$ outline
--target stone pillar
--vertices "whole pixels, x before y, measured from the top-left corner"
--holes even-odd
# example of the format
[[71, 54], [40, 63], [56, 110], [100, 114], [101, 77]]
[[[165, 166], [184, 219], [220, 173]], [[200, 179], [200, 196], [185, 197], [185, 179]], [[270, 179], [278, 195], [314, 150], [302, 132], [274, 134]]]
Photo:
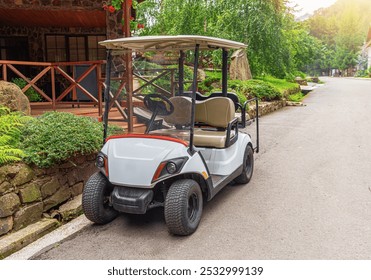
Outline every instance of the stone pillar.
[[113, 13], [106, 11], [106, 29], [107, 39], [114, 39], [118, 38], [123, 37], [123, 29], [122, 22], [123, 12], [124, 11], [120, 10]]

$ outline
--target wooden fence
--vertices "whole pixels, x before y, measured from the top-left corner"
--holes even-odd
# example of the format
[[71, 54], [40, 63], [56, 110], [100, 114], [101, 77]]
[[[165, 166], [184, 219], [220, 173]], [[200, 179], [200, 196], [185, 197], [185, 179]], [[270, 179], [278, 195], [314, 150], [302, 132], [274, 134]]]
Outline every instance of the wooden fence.
[[[103, 87], [102, 78], [102, 64], [106, 64], [104, 60], [96, 61], [62, 62], [51, 63], [47, 62], [38, 62], [16, 61], [0, 60], [0, 71], [3, 80], [8, 81], [8, 78], [12, 77], [21, 78], [27, 82], [26, 86], [21, 89], [25, 92], [32, 87], [36, 91], [47, 101], [42, 103], [51, 105], [53, 110], [55, 110], [57, 105], [62, 104], [79, 104], [83, 103], [77, 99], [77, 92], [85, 96], [89, 100], [92, 105], [98, 106], [99, 115], [102, 115], [102, 91]], [[91, 73], [95, 73], [94, 83], [96, 83], [97, 92], [95, 93], [90, 92], [83, 84]], [[41, 89], [36, 83], [41, 80], [41, 79], [51, 85], [51, 92], [48, 93]], [[65, 81], [66, 85], [64, 90], [59, 91], [56, 90], [57, 75]], [[74, 68], [84, 66], [84, 68], [80, 75], [74, 75]], [[21, 69], [28, 69], [27, 73], [31, 69], [33, 73], [31, 79], [26, 73], [22, 73]], [[70, 100], [66, 100], [67, 95], [71, 93]], [[70, 69], [73, 74], [67, 73], [66, 69]]]
[[[102, 73], [102, 65], [107, 62], [103, 60], [97, 61], [65, 62], [38, 62], [18, 61], [0, 60], [0, 79], [7, 81], [16, 78], [22, 78], [27, 84], [21, 89], [24, 93], [31, 88], [41, 95], [45, 101], [41, 102], [32, 102], [36, 105], [49, 106], [52, 110], [56, 110], [58, 105], [74, 105], [87, 104], [98, 107], [98, 115], [103, 116], [103, 91], [105, 87], [105, 82]], [[177, 82], [175, 78], [176, 69], [163, 68], [161, 69], [155, 69], [133, 70], [133, 76], [142, 81], [140, 86], [133, 90], [132, 94], [125, 97], [131, 96], [139, 100], [143, 99], [142, 90], [147, 87], [152, 87], [153, 92], [160, 92], [170, 97], [175, 94]], [[123, 118], [122, 121], [130, 123], [131, 122], [124, 108], [128, 105], [126, 101], [119, 102], [118, 99], [125, 91], [126, 83], [126, 76], [112, 78], [117, 84], [117, 89], [111, 88], [109, 93], [111, 100], [109, 108], [110, 110], [115, 106]], [[169, 82], [169, 88], [165, 89], [163, 85], [156, 83], [166, 76]], [[87, 85], [93, 81], [96, 91], [92, 92]], [[63, 80], [63, 86], [61, 89], [56, 85]], [[80, 101], [82, 95], [87, 102]], [[79, 73], [75, 73], [77, 68], [80, 68]], [[45, 84], [49, 85], [45, 90]], [[93, 74], [94, 79], [91, 78]]]

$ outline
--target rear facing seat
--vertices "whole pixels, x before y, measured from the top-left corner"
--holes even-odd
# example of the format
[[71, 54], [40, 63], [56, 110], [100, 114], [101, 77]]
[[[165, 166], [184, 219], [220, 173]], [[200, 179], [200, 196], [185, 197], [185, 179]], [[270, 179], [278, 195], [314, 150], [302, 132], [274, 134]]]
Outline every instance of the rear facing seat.
[[[196, 125], [194, 131], [193, 145], [200, 147], [225, 148], [230, 146], [237, 140], [238, 132], [237, 125], [238, 121], [235, 117], [235, 107], [233, 102], [230, 98], [224, 97], [214, 97], [201, 101], [197, 101], [195, 111], [195, 121]], [[190, 116], [192, 103], [191, 98], [182, 96], [177, 96], [170, 98], [170, 100], [174, 106], [174, 112], [170, 115], [164, 117], [165, 122], [177, 126], [177, 129], [161, 129], [150, 131], [150, 134], [161, 135], [166, 135], [176, 137], [183, 140], [189, 141], [189, 127], [191, 118]]]
[[200, 128], [195, 128], [194, 133], [194, 145], [197, 146], [204, 147], [225, 148], [233, 144], [237, 140], [238, 132], [237, 124], [238, 120], [235, 117], [235, 107], [233, 101], [226, 97], [214, 97], [203, 101], [199, 101], [196, 103], [195, 122], [200, 125]]

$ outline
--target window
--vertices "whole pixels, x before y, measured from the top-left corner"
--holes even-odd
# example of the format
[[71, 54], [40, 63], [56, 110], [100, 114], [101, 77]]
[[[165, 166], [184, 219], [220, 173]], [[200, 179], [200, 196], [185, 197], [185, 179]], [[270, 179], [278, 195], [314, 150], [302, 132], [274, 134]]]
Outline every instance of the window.
[[[0, 35], [0, 60], [23, 61], [29, 61], [29, 51], [28, 38], [20, 36], [2, 37]], [[18, 65], [16, 68], [22, 73], [28, 77], [30, 68], [30, 67], [23, 65]], [[10, 69], [7, 73], [7, 78], [9, 82], [14, 78], [16, 78], [19, 76], [12, 71]], [[2, 72], [0, 70], [0, 80], [3, 79]]]
[[66, 37], [61, 35], [52, 36], [47, 34], [46, 38], [47, 60], [48, 61], [56, 62], [67, 61], [66, 42]]
[[47, 51], [46, 56], [47, 61], [53, 62], [68, 61], [80, 61], [97, 60], [101, 60], [105, 59], [105, 48], [99, 45], [98, 42], [106, 39], [106, 35], [81, 35], [77, 36], [69, 35], [46, 35], [46, 47]]
[[0, 37], [0, 60], [7, 60], [28, 61], [29, 59], [29, 55], [28, 51], [29, 47], [28, 42], [28, 38], [26, 37], [18, 36], [20, 37], [13, 36], [15, 37]]
[[89, 55], [88, 59], [91, 60], [104, 60], [106, 57], [106, 51], [105, 47], [99, 45], [98, 43], [101, 41], [106, 40], [106, 36], [88, 36], [88, 45]]

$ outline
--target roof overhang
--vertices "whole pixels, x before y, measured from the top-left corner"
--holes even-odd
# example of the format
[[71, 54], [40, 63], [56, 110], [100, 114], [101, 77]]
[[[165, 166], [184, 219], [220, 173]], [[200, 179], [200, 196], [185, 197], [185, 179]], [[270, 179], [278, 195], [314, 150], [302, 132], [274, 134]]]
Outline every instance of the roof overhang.
[[106, 25], [106, 12], [102, 10], [74, 9], [76, 10], [50, 9], [24, 9], [20, 8], [14, 9], [0, 8], [0, 25], [10, 26], [33, 27], [74, 27], [93, 28], [98, 27], [103, 29]]
[[154, 36], [132, 37], [109, 40], [103, 41], [99, 43], [108, 49], [112, 50], [116, 53], [132, 51], [139, 51], [143, 52], [150, 51], [166, 51], [193, 50], [198, 43], [200, 50], [210, 50], [223, 48], [224, 49], [239, 49], [248, 47], [245, 44], [229, 40], [211, 37], [192, 35], [178, 35], [176, 36]]

